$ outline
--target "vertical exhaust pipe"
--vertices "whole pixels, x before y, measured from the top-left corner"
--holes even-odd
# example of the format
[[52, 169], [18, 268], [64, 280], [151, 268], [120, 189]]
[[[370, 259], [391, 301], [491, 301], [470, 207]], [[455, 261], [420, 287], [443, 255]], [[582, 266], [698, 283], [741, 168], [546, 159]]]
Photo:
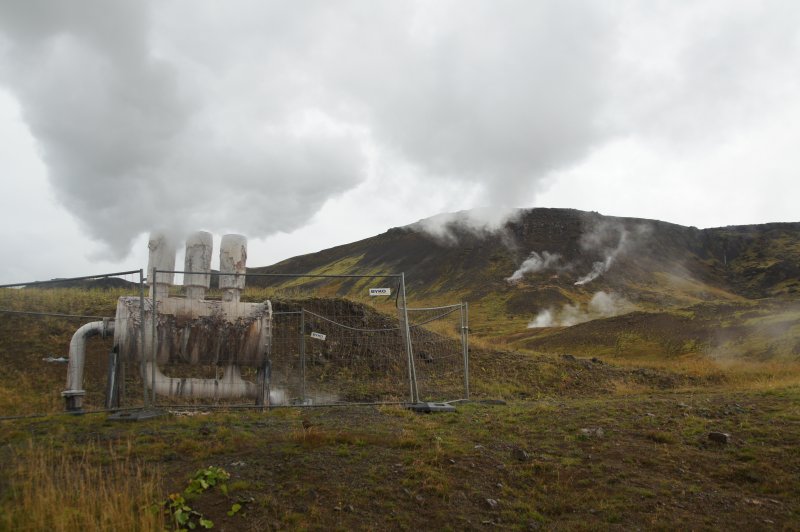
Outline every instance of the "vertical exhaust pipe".
[[239, 303], [241, 292], [245, 287], [245, 282], [247, 251], [247, 240], [243, 235], [233, 234], [229, 234], [222, 237], [220, 249], [220, 270], [219, 285], [223, 292], [223, 301]]
[[147, 278], [147, 282], [150, 287], [149, 295], [152, 297], [154, 284], [156, 285], [157, 293], [160, 297], [164, 297], [168, 295], [170, 286], [174, 284], [174, 273], [158, 273], [158, 279], [152, 279], [153, 269], [171, 271], [175, 271], [175, 260], [176, 250], [173, 244], [164, 233], [151, 233], [150, 239], [148, 245], [149, 249]]
[[213, 249], [213, 239], [211, 233], [203, 231], [198, 231], [188, 236], [186, 242], [184, 268], [185, 272], [198, 272], [196, 273], [184, 273], [184, 282], [186, 297], [189, 299], [203, 300], [207, 290], [210, 286], [210, 281], [211, 261]]

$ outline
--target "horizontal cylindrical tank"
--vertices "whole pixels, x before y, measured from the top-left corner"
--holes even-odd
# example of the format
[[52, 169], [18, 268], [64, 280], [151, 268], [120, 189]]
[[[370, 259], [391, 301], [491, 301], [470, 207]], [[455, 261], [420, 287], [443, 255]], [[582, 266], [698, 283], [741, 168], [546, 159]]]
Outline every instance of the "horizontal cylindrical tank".
[[[271, 334], [272, 312], [270, 302], [260, 303], [239, 303], [191, 299], [167, 298], [159, 300], [156, 321], [157, 364], [177, 363], [251, 366], [260, 368], [265, 359]], [[131, 360], [139, 360], [142, 352], [148, 361], [151, 357], [153, 341], [153, 307], [151, 299], [145, 299], [144, 323], [141, 322], [140, 299], [136, 297], [123, 297], [118, 300], [116, 316], [115, 341], [121, 356]]]

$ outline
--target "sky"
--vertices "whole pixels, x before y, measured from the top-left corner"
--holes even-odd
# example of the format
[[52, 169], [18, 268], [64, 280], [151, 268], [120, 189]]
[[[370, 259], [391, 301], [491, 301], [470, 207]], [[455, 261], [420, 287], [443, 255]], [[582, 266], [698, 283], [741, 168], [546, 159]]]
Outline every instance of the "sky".
[[76, 0], [69, 2], [0, 0], [0, 257], [0, 284], [145, 268], [149, 232], [166, 231], [179, 243], [190, 231], [207, 230], [217, 235], [236, 232], [249, 237], [248, 265], [257, 266], [365, 238], [445, 212], [476, 208], [475, 224], [497, 223], [510, 208], [565, 207], [660, 220], [700, 227], [800, 220], [800, 3], [793, 0], [448, 1], [180, 0], [169, 1]]

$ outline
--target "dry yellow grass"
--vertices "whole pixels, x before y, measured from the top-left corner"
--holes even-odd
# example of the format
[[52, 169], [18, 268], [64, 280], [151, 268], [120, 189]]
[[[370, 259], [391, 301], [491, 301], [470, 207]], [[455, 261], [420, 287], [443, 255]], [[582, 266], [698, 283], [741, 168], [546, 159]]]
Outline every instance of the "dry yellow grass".
[[76, 531], [117, 530], [144, 531], [165, 529], [161, 513], [156, 506], [159, 500], [159, 474], [157, 470], [147, 469], [133, 459], [130, 445], [121, 453], [110, 450], [110, 464], [98, 464], [100, 453], [91, 445], [84, 447], [76, 456], [57, 450], [55, 446], [29, 443], [26, 447], [14, 454], [10, 465], [6, 470], [7, 493], [0, 507], [0, 529], [26, 531]]
[[688, 356], [675, 359], [664, 360], [635, 358], [614, 358], [607, 360], [617, 366], [628, 367], [647, 367], [701, 377], [716, 376], [723, 376], [723, 385], [727, 388], [754, 390], [766, 390], [796, 386], [800, 386], [800, 361], [788, 361], [784, 360], [762, 361], [723, 359], [715, 359], [703, 356]]

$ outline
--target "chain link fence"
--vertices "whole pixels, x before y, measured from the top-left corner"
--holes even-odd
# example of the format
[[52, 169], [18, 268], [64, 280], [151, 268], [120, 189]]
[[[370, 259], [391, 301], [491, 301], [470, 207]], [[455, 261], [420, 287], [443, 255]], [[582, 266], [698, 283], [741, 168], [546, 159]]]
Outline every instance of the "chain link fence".
[[[65, 400], [61, 393], [68, 389], [67, 381], [70, 344], [77, 330], [90, 323], [97, 323], [97, 334], [85, 343], [85, 356], [82, 382], [75, 388], [83, 391], [82, 402], [84, 410], [100, 410], [108, 408], [109, 361], [113, 356], [113, 332], [117, 302], [120, 297], [142, 297], [144, 290], [142, 270], [39, 282], [22, 283], [0, 287], [0, 416], [21, 416], [65, 411]], [[118, 404], [130, 407], [144, 407], [143, 385], [138, 367], [120, 369], [121, 380], [117, 387], [122, 393]]]
[[[218, 286], [219, 274], [212, 274], [212, 285], [200, 298], [187, 296], [184, 286], [157, 285], [148, 295], [142, 270], [38, 283], [0, 286], [0, 417], [57, 412], [72, 404], [74, 410], [215, 406], [293, 406], [396, 403], [455, 400], [469, 397], [466, 303], [421, 309], [406, 306], [403, 275], [269, 274], [246, 274], [247, 286], [232, 302]], [[67, 364], [72, 336], [83, 338], [85, 350], [81, 379], [67, 381], [74, 364]], [[165, 272], [152, 271], [154, 280]], [[153, 319], [153, 296], [157, 310]]]
[[419, 400], [433, 402], [447, 401], [457, 399], [469, 399], [467, 307], [465, 303], [451, 305], [423, 308], [408, 308], [411, 342], [413, 347], [414, 371]]

